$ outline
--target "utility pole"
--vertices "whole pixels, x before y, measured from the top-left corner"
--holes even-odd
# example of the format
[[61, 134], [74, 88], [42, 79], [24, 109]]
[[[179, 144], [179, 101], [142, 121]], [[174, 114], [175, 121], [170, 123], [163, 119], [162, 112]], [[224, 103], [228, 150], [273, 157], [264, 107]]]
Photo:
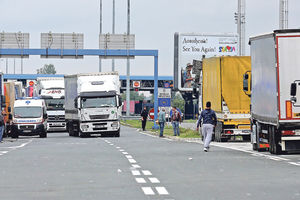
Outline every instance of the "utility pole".
[[279, 11], [279, 28], [282, 29], [288, 29], [288, 0], [280, 0]]
[[[129, 116], [130, 114], [130, 62], [129, 55], [127, 57], [127, 69], [126, 86], [126, 105], [127, 103], [126, 108], [127, 108], [126, 111], [126, 116]], [[127, 11], [127, 35], [131, 34], [130, 33], [130, 0], [126, 0], [128, 1], [127, 4], [128, 2]], [[129, 49], [127, 49], [128, 53], [129, 54]]]
[[[100, 0], [100, 17], [99, 30], [99, 34], [102, 34], [102, 0]], [[103, 71], [102, 70], [102, 61], [100, 57], [99, 59], [99, 72]]]
[[239, 56], [241, 56], [245, 55], [245, 0], [238, 0], [238, 11], [239, 12], [235, 13], [235, 19], [237, 26], [237, 32], [239, 36]]
[[[115, 34], [115, 0], [113, 0], [113, 15], [112, 20], [113, 18], [112, 23], [112, 34]], [[115, 59], [112, 59], [112, 71], [115, 71]]]
[[6, 58], [6, 74], [8, 74], [8, 58]]

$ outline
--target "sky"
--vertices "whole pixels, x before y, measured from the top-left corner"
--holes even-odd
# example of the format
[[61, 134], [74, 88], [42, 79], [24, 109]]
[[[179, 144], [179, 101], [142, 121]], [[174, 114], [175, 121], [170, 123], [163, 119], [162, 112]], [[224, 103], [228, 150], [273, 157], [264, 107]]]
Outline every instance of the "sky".
[[[234, 19], [234, 14], [237, 10], [237, 0], [131, 0], [131, 32], [136, 38], [136, 49], [159, 49], [159, 75], [168, 76], [173, 76], [174, 42], [174, 33], [236, 33], [236, 25]], [[40, 34], [49, 32], [58, 33], [84, 33], [84, 48], [89, 49], [99, 48], [98, 42], [99, 26], [99, 0], [53, 0], [49, 1], [41, 0], [0, 0], [0, 31], [9, 32], [19, 32], [30, 33], [30, 48], [40, 48]], [[279, 0], [246, 0], [246, 43], [248, 43], [249, 36], [270, 32], [279, 27]], [[45, 64], [54, 64], [58, 74], [68, 74], [98, 72], [99, 68], [99, 57], [86, 57], [82, 59], [42, 59], [38, 56], [32, 56], [23, 62], [24, 72], [28, 74], [34, 73]], [[153, 57], [138, 57], [130, 61], [131, 67], [130, 74], [135, 75], [153, 75], [154, 69]], [[127, 0], [116, 0], [116, 33], [127, 33]], [[300, 0], [289, 0], [289, 28], [300, 28]], [[103, 0], [103, 33], [112, 33], [112, 0]], [[116, 69], [122, 75], [126, 75], [126, 60], [120, 59], [116, 61]], [[111, 71], [111, 60], [102, 60], [102, 71]], [[8, 73], [14, 73], [13, 59], [8, 59]], [[0, 69], [5, 72], [6, 59], [0, 59]], [[20, 73], [21, 60], [16, 58], [16, 73]], [[249, 46], [246, 44], [246, 54], [249, 55]]]

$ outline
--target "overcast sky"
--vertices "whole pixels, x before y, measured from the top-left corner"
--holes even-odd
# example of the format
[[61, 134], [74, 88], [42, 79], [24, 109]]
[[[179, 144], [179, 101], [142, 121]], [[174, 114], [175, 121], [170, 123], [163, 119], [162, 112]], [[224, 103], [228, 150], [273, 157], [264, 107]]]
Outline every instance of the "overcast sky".
[[[232, 33], [236, 32], [236, 25], [234, 19], [234, 13], [237, 9], [237, 0], [131, 0], [131, 33], [136, 34], [136, 49], [159, 49], [159, 75], [173, 76], [173, 64], [174, 32], [184, 33], [188, 32], [201, 33]], [[99, 0], [0, 0], [0, 30], [7, 32], [23, 32], [30, 33], [30, 48], [40, 48], [40, 33], [44, 32], [63, 33], [70, 33], [75, 32], [84, 34], [84, 48], [98, 48], [99, 20]], [[246, 40], [252, 35], [268, 32], [279, 28], [279, 0], [246, 0]], [[83, 72], [98, 72], [99, 61], [97, 57], [87, 57], [78, 60], [64, 59], [42, 59], [37, 56], [33, 56], [28, 59], [24, 59], [24, 73], [36, 73], [36, 69], [41, 67], [45, 64], [54, 64], [58, 74], [71, 74]], [[140, 57], [131, 61], [131, 75], [153, 75], [153, 58], [144, 58]], [[127, 0], [116, 0], [116, 33], [125, 33], [127, 30]], [[300, 28], [300, 0], [289, 0], [289, 28]], [[111, 33], [112, 27], [112, 0], [103, 0], [103, 33]], [[126, 74], [126, 62], [123, 60], [116, 60], [116, 68], [122, 76]], [[111, 60], [105, 60], [102, 65], [104, 71], [110, 71], [111, 67]], [[9, 59], [9, 73], [13, 73], [13, 59]], [[16, 73], [20, 73], [20, 59], [16, 59]], [[5, 59], [0, 59], [0, 67], [5, 73]], [[246, 53], [249, 54], [249, 48], [247, 44]]]

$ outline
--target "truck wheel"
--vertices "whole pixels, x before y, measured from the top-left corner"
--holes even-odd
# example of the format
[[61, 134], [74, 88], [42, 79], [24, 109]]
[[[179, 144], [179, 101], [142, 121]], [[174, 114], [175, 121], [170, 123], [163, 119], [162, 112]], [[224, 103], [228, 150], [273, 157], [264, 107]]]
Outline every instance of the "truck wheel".
[[221, 133], [222, 135], [223, 124], [221, 122], [217, 122], [217, 124], [215, 128], [215, 134], [214, 134], [215, 136], [215, 140], [214, 141], [218, 142], [222, 142]]
[[78, 137], [79, 137], [79, 124], [75, 122], [75, 123], [72, 124], [73, 136]]
[[277, 133], [278, 133], [276, 128], [274, 126], [270, 126], [269, 129], [269, 142], [270, 146], [269, 150], [271, 154], [275, 154], [277, 155], [282, 153], [282, 150], [280, 145], [279, 144], [279, 138]]
[[18, 138], [19, 136], [17, 132], [11, 132], [11, 137], [14, 138]]
[[79, 131], [79, 136], [80, 138], [84, 138], [88, 137], [88, 134], [84, 133], [81, 131]]
[[47, 138], [47, 132], [45, 131], [41, 133], [40, 134], [40, 138]]
[[114, 137], [120, 137], [120, 129], [114, 133]]

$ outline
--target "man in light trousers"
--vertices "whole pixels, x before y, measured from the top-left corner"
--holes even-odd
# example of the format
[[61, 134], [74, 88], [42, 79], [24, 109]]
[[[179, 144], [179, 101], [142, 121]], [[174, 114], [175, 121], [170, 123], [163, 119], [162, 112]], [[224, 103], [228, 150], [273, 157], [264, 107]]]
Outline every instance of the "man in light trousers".
[[206, 153], [209, 149], [209, 145], [211, 141], [213, 132], [213, 130], [217, 122], [217, 118], [215, 113], [211, 108], [211, 102], [208, 101], [206, 104], [206, 109], [202, 111], [199, 118], [197, 122], [197, 132], [199, 128], [200, 125], [201, 127], [201, 122], [203, 119], [202, 129], [202, 133], [204, 145], [204, 150]]

